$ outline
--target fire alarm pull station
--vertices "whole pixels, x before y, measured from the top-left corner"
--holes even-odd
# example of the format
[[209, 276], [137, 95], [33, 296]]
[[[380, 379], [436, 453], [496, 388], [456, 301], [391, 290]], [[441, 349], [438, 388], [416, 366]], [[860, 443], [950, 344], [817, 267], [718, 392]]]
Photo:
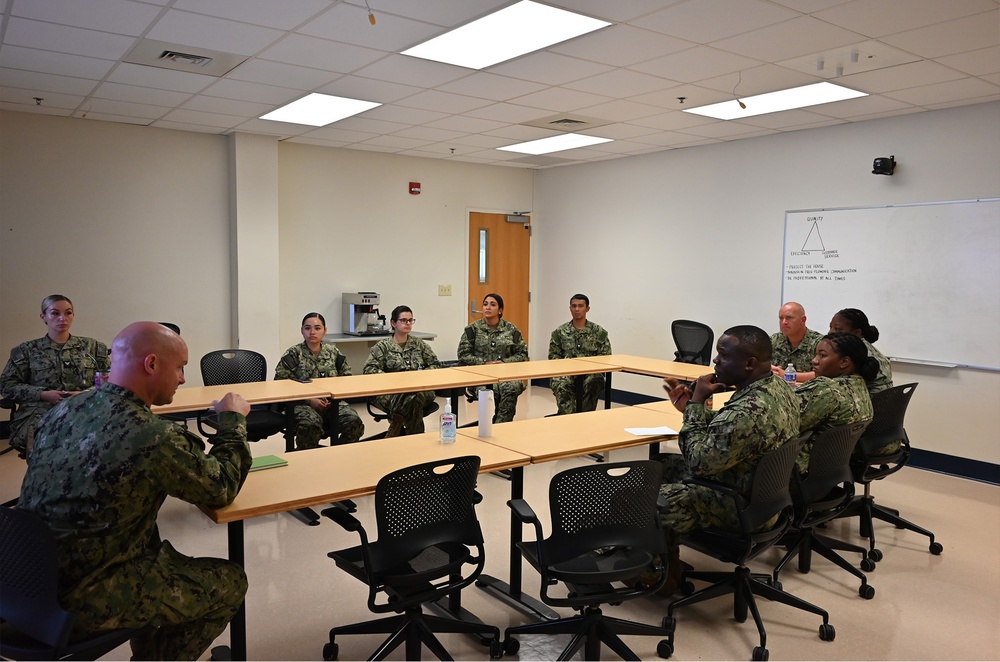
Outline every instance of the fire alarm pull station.
[[418, 182], [409, 182], [409, 193], [412, 195], [419, 195], [421, 192], [421, 184]]

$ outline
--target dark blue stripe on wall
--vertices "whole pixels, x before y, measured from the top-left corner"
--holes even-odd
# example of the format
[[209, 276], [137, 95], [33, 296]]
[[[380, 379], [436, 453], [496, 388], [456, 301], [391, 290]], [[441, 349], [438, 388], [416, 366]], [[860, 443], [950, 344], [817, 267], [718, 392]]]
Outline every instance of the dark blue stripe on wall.
[[[913, 448], [909, 462], [909, 466], [933, 471], [993, 484], [1000, 485], [1000, 465], [982, 461], [954, 456], [936, 452]], [[630, 406], [663, 400], [663, 398], [612, 389], [612, 402]], [[549, 379], [533, 379], [531, 384], [549, 388]]]

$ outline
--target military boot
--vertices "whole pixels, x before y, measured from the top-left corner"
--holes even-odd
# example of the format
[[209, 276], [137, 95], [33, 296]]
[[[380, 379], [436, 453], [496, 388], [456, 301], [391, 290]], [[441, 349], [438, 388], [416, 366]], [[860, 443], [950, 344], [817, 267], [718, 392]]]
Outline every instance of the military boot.
[[386, 438], [398, 436], [402, 434], [404, 426], [404, 420], [402, 416], [398, 414], [392, 414], [389, 427], [386, 433]]
[[665, 596], [670, 596], [674, 594], [680, 586], [684, 568], [683, 564], [679, 557], [679, 546], [670, 546], [667, 555], [667, 579], [663, 586], [656, 592], [660, 595]]

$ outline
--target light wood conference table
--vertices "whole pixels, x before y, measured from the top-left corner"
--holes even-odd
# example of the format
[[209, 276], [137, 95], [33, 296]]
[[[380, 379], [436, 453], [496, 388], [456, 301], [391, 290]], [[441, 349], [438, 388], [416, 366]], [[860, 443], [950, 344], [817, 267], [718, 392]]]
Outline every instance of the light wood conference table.
[[683, 380], [692, 381], [703, 375], [708, 374], [714, 371], [713, 367], [672, 361], [624, 354], [611, 354], [613, 355], [588, 357], [579, 360], [598, 363], [614, 367], [613, 369], [624, 372], [659, 377], [672, 377]]
[[[624, 428], [651, 428], [667, 426], [679, 431], [681, 412], [668, 413], [634, 407], [619, 407], [569, 415], [514, 421], [492, 425], [492, 436], [481, 440], [529, 456], [533, 464], [643, 445], [654, 444], [659, 448], [659, 442], [675, 438], [675, 435], [636, 436]], [[522, 539], [522, 526], [512, 511], [511, 520], [509, 582], [483, 574], [477, 582], [478, 586], [492, 592], [516, 607], [526, 609], [543, 618], [552, 619], [557, 615], [543, 603], [521, 592], [522, 560], [517, 545]], [[523, 498], [523, 467], [511, 470], [511, 499]], [[458, 430], [460, 436], [478, 439], [474, 427]]]
[[253, 382], [223, 385], [184, 387], [178, 388], [171, 404], [152, 406], [151, 410], [157, 414], [185, 412], [210, 408], [214, 400], [220, 400], [230, 391], [238, 393], [251, 404], [264, 404], [330, 396], [329, 391], [313, 382], [303, 383], [290, 380]]
[[[437, 432], [360, 443], [318, 448], [279, 455], [288, 461], [287, 466], [250, 473], [235, 500], [229, 505], [219, 509], [201, 508], [214, 522], [228, 524], [228, 547], [230, 560], [245, 565], [243, 520], [373, 494], [378, 481], [385, 475], [395, 470], [421, 463], [475, 454], [481, 458], [480, 472], [490, 472], [505, 469], [515, 470], [528, 464], [531, 460], [527, 455], [462, 435], [452, 444], [440, 444]], [[245, 604], [239, 610], [229, 625], [233, 660], [247, 660]]]

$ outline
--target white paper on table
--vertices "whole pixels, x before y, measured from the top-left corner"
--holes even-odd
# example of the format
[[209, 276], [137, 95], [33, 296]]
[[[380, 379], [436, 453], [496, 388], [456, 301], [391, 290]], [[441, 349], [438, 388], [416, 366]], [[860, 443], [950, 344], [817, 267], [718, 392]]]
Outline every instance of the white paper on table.
[[661, 436], [678, 435], [679, 432], [667, 426], [659, 426], [661, 427], [647, 428], [625, 428], [625, 431], [636, 436]]

